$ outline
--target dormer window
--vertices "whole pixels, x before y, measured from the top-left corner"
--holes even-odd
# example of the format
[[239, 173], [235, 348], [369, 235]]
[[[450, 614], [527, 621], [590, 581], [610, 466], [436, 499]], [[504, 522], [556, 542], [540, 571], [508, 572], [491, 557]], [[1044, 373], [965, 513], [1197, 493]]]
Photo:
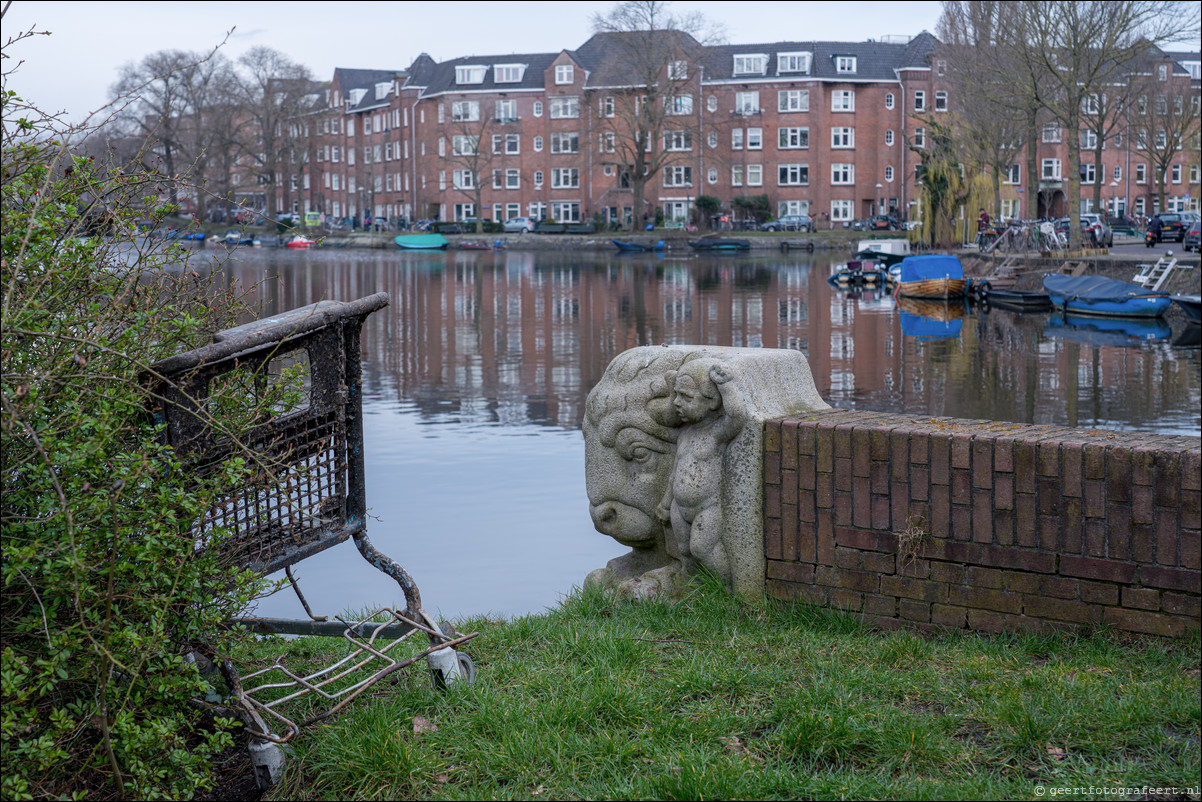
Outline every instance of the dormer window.
[[473, 85], [483, 83], [488, 67], [483, 65], [464, 65], [456, 67], [456, 85]]
[[743, 54], [734, 56], [733, 69], [733, 75], [765, 75], [768, 58], [766, 54]]
[[498, 64], [493, 67], [495, 83], [518, 83], [522, 81], [526, 67], [526, 64]]
[[836, 56], [836, 72], [839, 74], [855, 74], [857, 71], [857, 58], [854, 56]]
[[349, 106], [356, 106], [362, 99], [367, 91], [365, 88], [357, 88], [350, 90], [347, 95], [347, 102]]
[[382, 82], [375, 84], [375, 100], [381, 100], [387, 97], [392, 87], [392, 81], [387, 82]]
[[573, 65], [568, 64], [566, 65], [557, 65], [555, 69], [555, 84], [559, 85], [572, 84], [574, 81], [574, 72]]
[[808, 52], [777, 53], [778, 70], [778, 74], [806, 74], [810, 72], [811, 56], [812, 54]]

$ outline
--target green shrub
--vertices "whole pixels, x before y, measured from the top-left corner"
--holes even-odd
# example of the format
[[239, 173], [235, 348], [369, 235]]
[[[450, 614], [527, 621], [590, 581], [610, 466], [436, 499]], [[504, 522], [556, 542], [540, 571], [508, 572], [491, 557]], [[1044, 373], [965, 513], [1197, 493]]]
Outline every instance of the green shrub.
[[[71, 153], [42, 117], [5, 88], [3, 92], [2, 262], [0, 463], [3, 582], [0, 729], [5, 767], [0, 794], [5, 800], [50, 797], [190, 798], [209, 774], [208, 756], [230, 743], [232, 722], [210, 716], [201, 729], [199, 700], [211, 689], [186, 657], [192, 651], [214, 656], [225, 648], [218, 624], [245, 607], [262, 580], [223, 562], [217, 549], [198, 551], [190, 529], [213, 501], [217, 480], [202, 485], [160, 441], [140, 375], [158, 359], [205, 343], [237, 307], [227, 295], [214, 294], [192, 270], [163, 270], [184, 258], [171, 247], [133, 246], [134, 212], [159, 220], [173, 209], [156, 203], [162, 178], [107, 169]], [[238, 482], [239, 465], [235, 460], [219, 481]], [[259, 400], [241, 398], [239, 415]]]

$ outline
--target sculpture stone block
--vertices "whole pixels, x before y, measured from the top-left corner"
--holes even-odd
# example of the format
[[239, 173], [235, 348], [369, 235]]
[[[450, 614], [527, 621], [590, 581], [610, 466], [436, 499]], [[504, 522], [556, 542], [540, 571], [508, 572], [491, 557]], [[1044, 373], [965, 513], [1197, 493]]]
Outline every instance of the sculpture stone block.
[[765, 566], [762, 511], [762, 440], [765, 420], [830, 408], [818, 395], [804, 354], [790, 350], [677, 345], [637, 347], [616, 356], [589, 395], [583, 427], [586, 445], [586, 484], [594, 526], [633, 550], [591, 573], [585, 580], [633, 598], [676, 597], [683, 589], [689, 577], [702, 568], [719, 577], [732, 591], [748, 597], [763, 594]]

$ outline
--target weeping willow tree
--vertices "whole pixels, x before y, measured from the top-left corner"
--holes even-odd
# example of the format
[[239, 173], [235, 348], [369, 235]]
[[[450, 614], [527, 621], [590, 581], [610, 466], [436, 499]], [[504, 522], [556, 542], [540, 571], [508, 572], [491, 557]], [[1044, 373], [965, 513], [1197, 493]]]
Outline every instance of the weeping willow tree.
[[932, 119], [927, 121], [928, 129], [925, 143], [921, 146], [911, 141], [909, 147], [921, 160], [916, 172], [920, 184], [921, 226], [919, 238], [920, 244], [932, 248], [947, 248], [957, 243], [956, 224], [963, 206], [968, 199], [968, 187], [953, 130]]

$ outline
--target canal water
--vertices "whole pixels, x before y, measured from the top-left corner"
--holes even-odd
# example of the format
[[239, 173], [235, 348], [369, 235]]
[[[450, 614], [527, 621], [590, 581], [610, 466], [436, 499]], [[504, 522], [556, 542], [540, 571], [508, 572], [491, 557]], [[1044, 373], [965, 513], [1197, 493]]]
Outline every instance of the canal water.
[[[1197, 435], [1202, 431], [1202, 358], [1198, 330], [1173, 317], [1172, 323], [1125, 324], [942, 305], [901, 307], [883, 291], [838, 291], [826, 281], [839, 257], [822, 254], [718, 257], [631, 255], [603, 252], [435, 252], [239, 249], [220, 265], [223, 280], [246, 289], [269, 315], [324, 299], [350, 300], [384, 290], [392, 304], [368, 318], [363, 342], [368, 530], [375, 544], [414, 575], [427, 609], [453, 619], [469, 615], [518, 616], [551, 608], [589, 572], [626, 550], [595, 531], [589, 518], [580, 427], [586, 395], [615, 355], [638, 344], [683, 343], [800, 349], [807, 355], [820, 393], [835, 407], [938, 416]], [[349, 542], [301, 563], [294, 571], [317, 614], [403, 604], [397, 585], [364, 562]], [[304, 617], [289, 590], [259, 603], [260, 615]]]

